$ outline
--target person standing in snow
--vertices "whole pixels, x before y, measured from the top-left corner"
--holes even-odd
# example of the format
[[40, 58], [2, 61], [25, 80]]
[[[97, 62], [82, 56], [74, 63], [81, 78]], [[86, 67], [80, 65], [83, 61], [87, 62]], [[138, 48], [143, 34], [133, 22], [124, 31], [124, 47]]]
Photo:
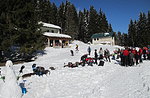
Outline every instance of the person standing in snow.
[[75, 47], [76, 51], [79, 51], [78, 46], [76, 43], [76, 49]]
[[143, 51], [141, 47], [139, 50], [139, 58], [141, 64], [142, 62], [142, 55]]
[[134, 64], [136, 61], [136, 56], [137, 50], [134, 48], [132, 48], [131, 51], [133, 54], [134, 55], [133, 62]]
[[147, 56], [148, 58], [146, 59], [150, 60], [150, 45], [148, 45], [148, 52]]
[[97, 50], [96, 48], [94, 54], [95, 60], [95, 64], [97, 64], [98, 54], [97, 55]]
[[145, 61], [146, 59], [146, 50], [147, 49], [143, 48], [143, 55]]
[[99, 59], [103, 59], [103, 50], [104, 49], [100, 48], [99, 53]]
[[104, 50], [104, 55], [106, 59], [107, 62], [109, 59], [109, 62], [111, 62], [110, 59], [110, 53], [108, 49]]
[[71, 54], [71, 56], [74, 56], [74, 54], [73, 50], [70, 50]]
[[134, 54], [130, 51], [129, 52], [129, 65], [132, 66], [134, 65], [133, 58], [134, 58]]
[[128, 62], [129, 64], [128, 60], [129, 52], [127, 48], [125, 48], [124, 52], [123, 50], [124, 62], [124, 66], [128, 66]]
[[138, 59], [139, 61], [139, 53], [136, 49], [135, 53], [134, 57], [135, 55], [135, 62], [137, 66], [139, 64]]
[[90, 55], [91, 51], [91, 47], [89, 45], [87, 50], [89, 55]]
[[123, 49], [121, 49], [120, 53], [121, 65], [124, 66], [124, 60]]

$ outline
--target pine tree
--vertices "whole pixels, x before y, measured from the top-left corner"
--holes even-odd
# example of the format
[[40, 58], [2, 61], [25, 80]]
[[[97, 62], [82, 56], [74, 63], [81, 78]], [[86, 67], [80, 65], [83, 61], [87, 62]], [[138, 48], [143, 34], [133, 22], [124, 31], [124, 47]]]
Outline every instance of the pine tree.
[[146, 39], [145, 41], [146, 35], [146, 15], [144, 13], [140, 13], [139, 20], [137, 26], [138, 24], [137, 33], [138, 37], [137, 35], [138, 43], [137, 43], [141, 48], [144, 44], [145, 47], [146, 43]]
[[130, 20], [129, 29], [128, 30], [129, 42], [130, 42], [129, 45], [130, 46], [134, 47], [135, 45], [135, 39], [136, 41], [135, 36], [136, 36], [135, 32], [136, 34], [135, 26], [132, 20]]
[[116, 43], [117, 45], [121, 45], [122, 47], [123, 43], [123, 38], [121, 32], [119, 31], [116, 36]]
[[108, 26], [108, 32], [113, 32], [113, 29], [110, 23]]
[[39, 27], [38, 22], [36, 15], [35, 9], [36, 5], [35, 6], [36, 2], [33, 0], [27, 1], [25, 0], [23, 0], [19, 2], [24, 4], [24, 6], [22, 6], [22, 9], [17, 9], [16, 13], [15, 14], [18, 20], [17, 19], [16, 24], [17, 28], [16, 26], [18, 33], [18, 37], [15, 42], [21, 46], [20, 50], [22, 51], [20, 52], [23, 52], [31, 54], [38, 49], [43, 47], [42, 34], [40, 31], [37, 31]]
[[104, 13], [102, 19], [101, 25], [102, 23], [102, 31], [104, 32], [108, 32], [108, 22]]
[[88, 42], [86, 38], [88, 31], [88, 10], [84, 9], [83, 13], [82, 11], [79, 11], [79, 32], [78, 39], [84, 42]]
[[80, 10], [79, 12], [79, 33], [78, 38], [79, 40], [84, 41], [84, 16], [82, 12]]
[[[0, 43], [2, 47], [1, 49], [6, 52], [11, 51], [8, 49], [11, 49], [11, 46], [16, 46], [16, 45], [20, 47], [19, 51], [17, 51], [24, 54], [28, 54], [30, 55], [38, 49], [39, 49], [43, 48], [43, 44], [41, 38], [42, 40], [42, 36], [41, 32], [37, 31], [39, 27], [37, 17], [35, 13], [36, 2], [38, 2], [35, 0], [7, 0], [7, 2], [5, 2], [5, 9], [7, 10], [3, 10], [0, 15], [0, 26], [2, 34], [1, 36], [6, 36], [1, 39], [0, 39], [2, 42]], [[10, 4], [10, 6], [6, 6], [9, 4]]]
[[97, 12], [94, 8], [93, 6], [90, 7], [89, 18], [88, 31], [88, 36], [87, 37], [89, 42], [91, 37], [91, 36], [96, 33], [99, 33], [98, 28], [98, 16]]
[[83, 11], [84, 17], [84, 42], [88, 42], [88, 34], [89, 28], [88, 30], [89, 22], [89, 11], [85, 9], [84, 8], [84, 13]]
[[65, 33], [71, 36], [72, 36], [73, 39], [77, 39], [78, 35], [78, 20], [77, 13], [76, 9], [74, 5], [67, 1], [66, 2], [66, 18], [65, 29]]
[[150, 45], [150, 11], [148, 11], [147, 19], [146, 32], [146, 41], [147, 43], [145, 44]]
[[122, 42], [123, 46], [128, 46], [128, 34], [123, 33], [122, 36], [122, 40], [123, 38]]
[[[8, 50], [10, 46], [14, 43], [13, 38], [14, 35], [16, 31], [14, 28], [14, 22], [13, 24], [14, 18], [14, 13], [13, 9], [14, 9], [13, 7], [15, 6], [13, 6], [15, 2], [14, 0], [10, 1], [11, 0], [6, 0], [6, 2], [2, 2], [0, 8], [1, 9], [0, 14], [0, 33], [1, 31], [0, 36], [0, 49], [3, 50]], [[7, 5], [10, 4], [9, 6]]]
[[66, 18], [65, 14], [66, 16], [65, 5], [62, 1], [62, 4], [59, 6], [58, 11], [58, 15], [57, 19], [58, 21], [58, 25], [61, 26], [62, 30], [63, 33], [65, 31], [65, 27], [66, 21], [65, 23]]
[[107, 32], [112, 31], [112, 28], [110, 23], [109, 25], [105, 14], [106, 13], [102, 13], [104, 12], [100, 9], [98, 17], [98, 27], [99, 33], [103, 33]]
[[50, 14], [51, 19], [50, 17], [50, 23], [57, 25], [58, 25], [58, 20], [57, 22], [58, 14], [57, 8], [55, 4], [54, 2], [51, 7]]

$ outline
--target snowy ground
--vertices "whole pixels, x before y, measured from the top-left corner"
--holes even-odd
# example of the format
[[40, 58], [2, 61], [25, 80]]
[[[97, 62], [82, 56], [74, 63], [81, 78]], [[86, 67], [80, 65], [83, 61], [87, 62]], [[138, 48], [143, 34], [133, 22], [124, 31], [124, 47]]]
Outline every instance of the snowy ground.
[[[42, 55], [44, 56], [39, 56], [38, 59], [33, 62], [15, 65], [14, 68], [17, 75], [21, 66], [21, 65], [25, 65], [25, 69], [23, 70], [24, 74], [32, 72], [32, 68], [31, 67], [34, 62], [38, 65], [36, 66], [42, 66], [46, 68], [47, 69], [52, 66], [56, 68], [56, 70], [52, 70], [50, 75], [41, 77], [35, 75], [24, 79], [25, 80], [25, 86], [27, 89], [27, 93], [21, 97], [24, 98], [150, 98], [150, 61], [144, 61], [140, 64], [136, 66], [128, 67], [123, 67], [119, 65], [117, 61], [113, 60], [110, 62], [105, 62], [105, 63], [104, 67], [95, 65], [91, 67], [91, 66], [80, 67], [72, 68], [63, 67], [64, 63], [80, 61], [80, 57], [84, 54], [88, 53], [87, 52], [88, 45], [78, 41], [74, 41], [74, 42], [75, 43], [71, 44], [71, 48], [46, 48], [45, 51], [46, 54]], [[98, 49], [101, 47], [104, 49], [108, 48], [111, 52], [119, 46], [99, 45], [91, 45], [92, 51], [92, 57], [94, 54], [94, 49], [100, 50]], [[71, 57], [70, 50], [75, 50], [75, 45], [78, 44], [79, 46], [79, 51], [74, 53], [76, 55]], [[1, 78], [0, 83], [0, 89], [4, 83], [3, 82]], [[2, 68], [2, 73], [5, 68], [3, 66]], [[24, 80], [19, 80], [18, 83], [22, 82]], [[9, 91], [2, 90], [1, 89], [1, 93], [2, 91], [7, 92]], [[11, 92], [11, 87], [10, 90]]]

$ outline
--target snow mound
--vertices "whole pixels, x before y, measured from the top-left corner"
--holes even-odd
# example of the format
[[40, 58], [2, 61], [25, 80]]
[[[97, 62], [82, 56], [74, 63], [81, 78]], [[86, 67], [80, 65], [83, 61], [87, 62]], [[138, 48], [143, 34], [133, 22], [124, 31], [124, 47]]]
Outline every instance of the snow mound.
[[5, 80], [5, 84], [4, 82], [0, 91], [1, 95], [0, 98], [21, 98], [22, 94], [21, 89], [18, 85], [17, 82], [17, 78], [13, 69], [13, 65], [12, 60], [11, 62], [10, 60], [6, 62], [6, 67]]

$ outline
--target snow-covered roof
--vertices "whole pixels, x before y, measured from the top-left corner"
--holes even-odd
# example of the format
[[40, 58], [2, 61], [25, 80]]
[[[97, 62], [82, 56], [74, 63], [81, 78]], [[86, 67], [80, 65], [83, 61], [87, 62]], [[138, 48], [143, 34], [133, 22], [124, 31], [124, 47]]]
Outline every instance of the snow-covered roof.
[[104, 37], [105, 36], [109, 35], [109, 33], [104, 33]]
[[64, 38], [71, 38], [71, 36], [65, 34], [53, 33], [49, 32], [45, 32], [43, 35], [51, 37], [55, 37]]
[[38, 23], [41, 24], [45, 27], [53, 28], [60, 29], [61, 29], [61, 27], [56, 25], [47, 23], [41, 22]]
[[108, 32], [104, 33], [96, 33], [91, 36], [91, 38], [100, 38], [109, 37], [113, 37], [113, 32]]

